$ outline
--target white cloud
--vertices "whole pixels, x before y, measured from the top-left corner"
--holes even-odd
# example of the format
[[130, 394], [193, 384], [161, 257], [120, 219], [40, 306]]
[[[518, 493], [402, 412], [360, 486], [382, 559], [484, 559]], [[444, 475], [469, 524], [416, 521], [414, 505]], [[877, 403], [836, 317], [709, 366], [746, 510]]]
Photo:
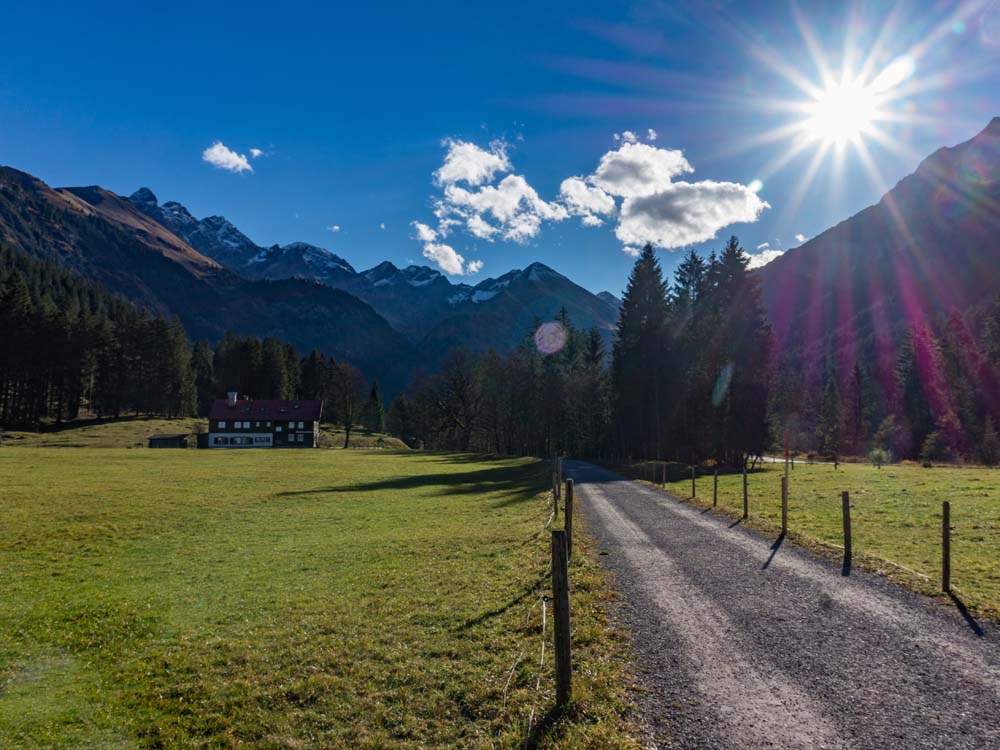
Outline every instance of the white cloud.
[[506, 152], [506, 144], [501, 141], [491, 142], [489, 152], [472, 143], [447, 138], [443, 143], [447, 148], [443, 165], [433, 174], [438, 185], [452, 185], [459, 182], [464, 182], [473, 187], [492, 181], [496, 175], [508, 172], [513, 168]]
[[253, 172], [253, 169], [245, 155], [237, 153], [228, 148], [221, 141], [217, 141], [203, 151], [202, 160], [216, 167], [236, 173], [240, 173], [246, 171]]
[[438, 238], [438, 233], [433, 229], [427, 225], [417, 221], [410, 222], [416, 231], [416, 239], [422, 242], [435, 242]]
[[[435, 226], [414, 221], [415, 239], [424, 244], [424, 255], [450, 274], [476, 273], [481, 267], [481, 261], [468, 262], [446, 241], [455, 231], [490, 243], [499, 239], [523, 243], [538, 236], [544, 224], [577, 216], [585, 227], [598, 227], [610, 220], [626, 254], [635, 255], [646, 242], [668, 250], [712, 240], [720, 230], [734, 223], [754, 222], [769, 205], [758, 196], [753, 186], [714, 180], [674, 182], [677, 177], [695, 171], [681, 151], [639, 142], [633, 131], [614, 135], [620, 145], [602, 155], [592, 175], [569, 177], [562, 181], [558, 196], [550, 202], [541, 197], [524, 176], [514, 173], [504, 142], [493, 142], [487, 150], [471, 143], [450, 139], [443, 142], [447, 149], [442, 167], [433, 176], [442, 189], [434, 204]], [[759, 245], [759, 257], [771, 251], [769, 242]], [[646, 140], [653, 141], [658, 135], [649, 128]]]
[[481, 239], [491, 240], [500, 230], [483, 219], [480, 214], [474, 214], [467, 219], [466, 225], [470, 233], [474, 236]]
[[256, 159], [264, 155], [263, 149], [255, 148], [250, 148], [250, 154], [253, 159]]
[[581, 177], [570, 177], [561, 182], [559, 198], [566, 206], [571, 214], [582, 218], [584, 225], [589, 226], [599, 226], [604, 223], [597, 216], [614, 214], [616, 207], [615, 199], [601, 188], [590, 186]]
[[764, 242], [756, 246], [756, 250], [760, 251], [768, 249], [770, 247], [770, 243], [768, 242]]
[[639, 248], [631, 246], [624, 246], [621, 251], [632, 257], [637, 257], [641, 254], [641, 250]]
[[451, 246], [440, 243], [426, 243], [423, 249], [423, 256], [428, 259], [433, 261], [446, 273], [453, 275], [462, 275], [464, 268], [463, 269], [464, 258], [455, 251]]
[[795, 235], [796, 242], [797, 241], [801, 243], [805, 242], [807, 240], [806, 236], [800, 233], [799, 233]]
[[325, 228], [329, 231], [336, 233], [340, 232], [341, 228], [339, 225], [330, 225]]
[[752, 269], [759, 268], [769, 263], [785, 253], [781, 250], [769, 250], [771, 249], [754, 254], [745, 254], [749, 259], [748, 269]]
[[380, 231], [381, 230], [385, 230], [386, 228], [386, 226], [384, 222], [383, 222], [379, 224]]
[[587, 181], [613, 195], [625, 197], [651, 194], [661, 189], [677, 175], [694, 171], [681, 151], [657, 148], [646, 144], [625, 143], [619, 149], [608, 152], [602, 157], [597, 168]]
[[[473, 191], [454, 185], [449, 185], [445, 188], [443, 201], [439, 202], [439, 218], [452, 218], [459, 217], [474, 234], [482, 239], [491, 239], [496, 233], [508, 240], [523, 242], [536, 236], [543, 221], [561, 221], [569, 217], [569, 211], [559, 203], [543, 201], [522, 175], [508, 175], [495, 186], [487, 185]], [[496, 224], [490, 225], [484, 217], [490, 217]]]
[[711, 240], [719, 230], [733, 223], [756, 221], [762, 211], [770, 206], [744, 185], [728, 182], [703, 181], [695, 183], [669, 183], [656, 193], [625, 198], [616, 232], [618, 239], [630, 245], [650, 243], [665, 248], [676, 248]]
[[422, 253], [424, 257], [436, 263], [442, 271], [450, 275], [464, 275], [477, 273], [483, 266], [483, 262], [479, 260], [471, 261], [466, 265], [464, 258], [449, 245], [441, 243], [428, 242], [424, 246]]

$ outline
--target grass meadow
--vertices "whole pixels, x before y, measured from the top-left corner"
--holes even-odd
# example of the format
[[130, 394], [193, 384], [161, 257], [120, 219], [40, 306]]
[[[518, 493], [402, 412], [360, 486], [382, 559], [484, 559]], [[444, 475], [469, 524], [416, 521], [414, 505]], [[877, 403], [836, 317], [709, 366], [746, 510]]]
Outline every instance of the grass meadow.
[[219, 451], [4, 447], [0, 451], [0, 745], [7, 750], [31, 748], [568, 748], [638, 748], [631, 726], [628, 643], [605, 620], [610, 586], [581, 537], [571, 569], [575, 668], [574, 703], [564, 714], [550, 714], [554, 693], [551, 639], [540, 671], [541, 595], [548, 591], [547, 470], [541, 461], [403, 452], [304, 450]]
[[[854, 561], [881, 572], [902, 583], [932, 595], [939, 593], [941, 570], [942, 500], [951, 501], [952, 549], [952, 587], [964, 604], [981, 614], [1000, 620], [1000, 469], [952, 467], [925, 468], [912, 464], [887, 465], [880, 469], [861, 463], [842, 463], [837, 469], [833, 465], [798, 463], [790, 470], [788, 524], [790, 540], [833, 555], [841, 554], [843, 540], [841, 491], [850, 491]], [[776, 535], [781, 524], [780, 480], [785, 468], [778, 462], [748, 475], [750, 525]], [[742, 478], [740, 474], [720, 474], [718, 510], [737, 519], [742, 516]], [[710, 472], [700, 474], [696, 481], [696, 504], [707, 508], [712, 504], [713, 478]], [[666, 488], [681, 498], [691, 498], [691, 476], [678, 480], [676, 470]], [[638, 476], [651, 476], [652, 466], [635, 465], [631, 470]]]

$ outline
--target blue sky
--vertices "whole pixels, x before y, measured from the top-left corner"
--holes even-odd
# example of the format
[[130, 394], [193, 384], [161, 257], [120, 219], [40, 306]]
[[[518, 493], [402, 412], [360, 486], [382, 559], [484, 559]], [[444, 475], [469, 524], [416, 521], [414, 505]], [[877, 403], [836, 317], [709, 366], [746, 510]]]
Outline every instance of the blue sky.
[[[621, 291], [633, 260], [623, 249], [647, 238], [666, 246], [660, 255], [668, 271], [687, 246], [709, 251], [735, 232], [749, 251], [791, 248], [871, 203], [935, 149], [970, 138], [1000, 112], [1000, 2], [946, 3], [613, 3], [571, 2], [341, 4], [25, 3], [5, 6], [0, 31], [0, 162], [33, 173], [54, 186], [98, 184], [127, 195], [142, 185], [198, 215], [223, 214], [261, 245], [304, 240], [331, 249], [362, 270], [387, 258], [401, 266], [410, 262], [461, 268], [470, 283], [540, 260], [594, 291]], [[808, 102], [827, 96], [822, 66], [837, 83], [846, 64], [865, 87], [883, 73], [875, 122], [841, 122], [838, 106], [823, 112], [858, 140], [841, 143]], [[217, 142], [245, 159], [251, 170], [231, 171], [205, 162], [203, 152]], [[656, 167], [642, 187], [622, 187], [622, 168]], [[573, 176], [585, 194], [597, 202], [585, 210], [566, 197], [564, 181]], [[504, 215], [491, 211], [511, 197], [525, 201]], [[443, 173], [450, 142], [456, 161]], [[610, 154], [603, 178], [597, 165]]]

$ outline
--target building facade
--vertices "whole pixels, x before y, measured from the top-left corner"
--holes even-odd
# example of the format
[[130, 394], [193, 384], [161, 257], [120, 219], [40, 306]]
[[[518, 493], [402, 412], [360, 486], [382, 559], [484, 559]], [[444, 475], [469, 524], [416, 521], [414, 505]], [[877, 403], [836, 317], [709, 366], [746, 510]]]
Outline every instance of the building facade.
[[319, 446], [319, 426], [324, 402], [317, 400], [256, 400], [247, 398], [239, 399], [235, 392], [230, 392], [226, 399], [219, 399], [213, 402], [208, 415], [209, 425], [207, 448], [312, 448]]

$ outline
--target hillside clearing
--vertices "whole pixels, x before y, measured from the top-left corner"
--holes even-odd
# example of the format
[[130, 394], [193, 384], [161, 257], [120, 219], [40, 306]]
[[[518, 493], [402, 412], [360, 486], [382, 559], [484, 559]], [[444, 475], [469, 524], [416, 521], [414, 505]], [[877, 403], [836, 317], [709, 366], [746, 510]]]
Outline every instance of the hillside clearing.
[[550, 647], [537, 696], [543, 579], [548, 557], [545, 465], [536, 461], [435, 454], [335, 451], [164, 451], [23, 449], [0, 451], [0, 481], [5, 489], [0, 515], [0, 600], [0, 746], [7, 748], [304, 748], [513, 748], [522, 746], [533, 709], [539, 748], [633, 748], [625, 689], [626, 647], [603, 617], [609, 591], [604, 575], [582, 554], [572, 564], [576, 702], [568, 716], [543, 722], [554, 698]]

